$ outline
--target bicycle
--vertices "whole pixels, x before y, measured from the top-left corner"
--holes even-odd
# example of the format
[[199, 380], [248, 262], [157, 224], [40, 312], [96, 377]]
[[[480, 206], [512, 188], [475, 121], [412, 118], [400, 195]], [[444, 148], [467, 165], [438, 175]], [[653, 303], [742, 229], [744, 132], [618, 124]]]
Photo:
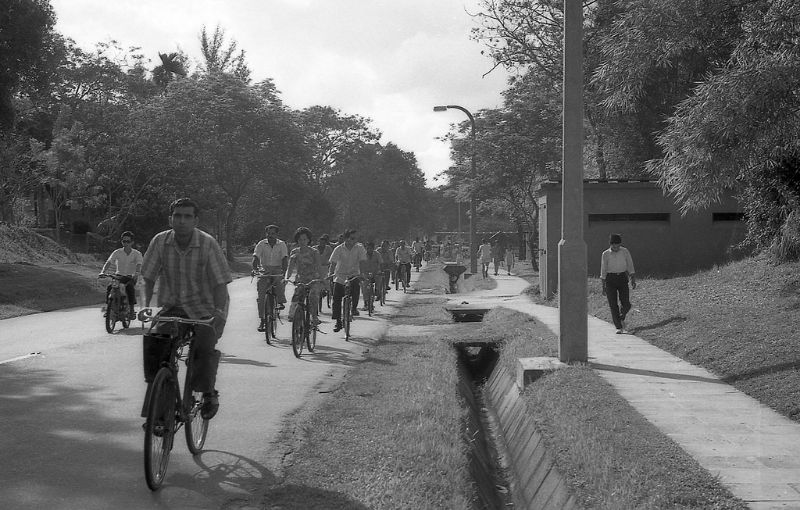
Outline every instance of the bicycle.
[[330, 310], [331, 306], [331, 297], [333, 293], [333, 284], [334, 283], [330, 282], [329, 286], [320, 290], [318, 306], [318, 312], [322, 311], [323, 300], [325, 300], [328, 309]]
[[358, 285], [362, 276], [356, 275], [347, 278], [345, 285], [345, 293], [342, 302], [342, 308], [341, 312], [342, 316], [342, 324], [345, 331], [345, 340], [349, 342], [350, 334], [350, 326], [353, 318], [352, 311], [352, 285]]
[[402, 284], [404, 294], [407, 292], [407, 288], [410, 284], [410, 280], [411, 264], [402, 262], [398, 264], [396, 286], [396, 290], [398, 290], [399, 284]]
[[325, 282], [325, 279], [314, 279], [307, 283], [295, 281], [294, 284], [298, 292], [298, 298], [292, 322], [292, 347], [295, 357], [300, 358], [303, 350], [303, 343], [305, 342], [309, 352], [314, 352], [318, 327], [317, 323], [312, 324], [310, 293], [310, 289], [313, 284]]
[[131, 277], [114, 274], [101, 273], [98, 277], [101, 279], [106, 278], [111, 278], [111, 288], [107, 296], [104, 314], [105, 322], [105, 328], [108, 333], [113, 333], [115, 329], [117, 320], [121, 322], [124, 329], [127, 329], [130, 325], [131, 319], [129, 315], [129, 306], [126, 292], [120, 288], [123, 283], [128, 281]]
[[[158, 490], [164, 481], [175, 435], [183, 425], [189, 451], [194, 455], [201, 453], [207, 436], [209, 421], [202, 417], [203, 393], [195, 391], [190, 386], [193, 376], [193, 361], [194, 357], [193, 342], [196, 325], [211, 326], [213, 319], [192, 319], [181, 317], [157, 315], [150, 319], [148, 310], [142, 310], [139, 314], [139, 319], [143, 322], [152, 322], [147, 335], [169, 343], [169, 355], [167, 360], [162, 362], [158, 371], [148, 389], [145, 403], [146, 415], [144, 446], [144, 466], [146, 483], [152, 491]], [[178, 374], [180, 361], [184, 362], [187, 368], [183, 390], [181, 394]], [[157, 325], [171, 322], [172, 327], [169, 333], [153, 333]]]
[[363, 299], [369, 315], [372, 316], [374, 312], [375, 297], [380, 295], [380, 290], [381, 288], [385, 289], [382, 282], [382, 273], [379, 272], [375, 274], [371, 273], [367, 273], [365, 277], [368, 283], [365, 286]]
[[383, 306], [385, 305], [386, 299], [387, 288], [389, 281], [390, 270], [384, 270], [380, 272], [381, 276], [381, 284], [378, 288], [378, 293], [380, 305]]
[[257, 276], [259, 280], [267, 277], [270, 281], [264, 297], [264, 309], [263, 313], [265, 340], [268, 345], [272, 344], [270, 338], [277, 339], [276, 332], [276, 322], [279, 318], [280, 309], [278, 308], [277, 295], [275, 289], [278, 284], [283, 280], [283, 275], [277, 275], [269, 274], [259, 271], [253, 271], [251, 274], [251, 283], [253, 276]]

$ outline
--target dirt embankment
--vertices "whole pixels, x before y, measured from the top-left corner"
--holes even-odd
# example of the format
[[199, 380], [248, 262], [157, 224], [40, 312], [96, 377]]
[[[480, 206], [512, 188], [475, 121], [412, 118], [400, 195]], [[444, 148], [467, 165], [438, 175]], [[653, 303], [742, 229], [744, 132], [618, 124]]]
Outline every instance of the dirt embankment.
[[97, 281], [96, 276], [102, 264], [92, 256], [73, 253], [56, 242], [29, 229], [0, 223], [0, 319], [64, 308], [100, 304], [104, 299], [103, 289], [105, 285]]

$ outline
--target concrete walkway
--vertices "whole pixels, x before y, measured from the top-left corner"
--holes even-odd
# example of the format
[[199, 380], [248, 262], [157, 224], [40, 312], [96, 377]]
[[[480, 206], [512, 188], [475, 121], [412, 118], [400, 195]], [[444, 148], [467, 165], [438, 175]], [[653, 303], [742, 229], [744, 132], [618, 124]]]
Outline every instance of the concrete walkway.
[[[744, 500], [754, 509], [800, 509], [800, 424], [786, 418], [722, 381], [709, 372], [670, 354], [633, 335], [617, 335], [612, 324], [590, 316], [588, 322], [588, 352], [590, 365], [643, 415], [678, 444], [712, 474], [717, 476], [737, 496]], [[557, 308], [534, 304], [520, 293], [529, 285], [523, 279], [505, 275], [494, 277], [499, 285], [493, 290], [454, 295], [451, 301], [490, 307], [501, 306], [532, 315], [558, 335], [559, 329], [559, 312]], [[635, 328], [635, 316], [629, 319]]]

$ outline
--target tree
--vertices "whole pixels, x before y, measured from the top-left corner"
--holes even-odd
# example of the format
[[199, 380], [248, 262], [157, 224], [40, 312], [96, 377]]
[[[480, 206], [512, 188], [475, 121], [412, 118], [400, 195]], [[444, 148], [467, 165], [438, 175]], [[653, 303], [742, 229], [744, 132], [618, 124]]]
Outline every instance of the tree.
[[329, 192], [331, 180], [342, 171], [339, 166], [341, 162], [351, 157], [364, 147], [377, 142], [381, 136], [380, 132], [370, 126], [370, 120], [357, 115], [344, 115], [340, 111], [329, 106], [313, 106], [296, 113], [296, 121], [304, 133], [306, 145], [309, 149], [311, 157], [305, 168], [308, 179], [315, 184], [324, 196]]
[[55, 23], [55, 17], [48, 0], [7, 0], [0, 5], [0, 130], [10, 130], [14, 123], [15, 113], [12, 100], [22, 82], [32, 86], [41, 85], [38, 80], [41, 68], [41, 62], [46, 59], [47, 48], [53, 36], [52, 30]]
[[651, 169], [660, 175], [662, 184], [687, 209], [704, 207], [716, 201], [724, 190], [731, 189], [739, 193], [746, 210], [749, 227], [749, 239], [758, 248], [775, 247], [782, 258], [800, 257], [800, 238], [796, 228], [800, 212], [800, 141], [800, 100], [796, 92], [800, 86], [800, 51], [796, 43], [800, 38], [800, 6], [789, 0], [772, 2], [751, 2], [740, 5], [736, 13], [739, 24], [728, 33], [742, 31], [728, 60], [694, 89], [692, 95], [679, 103], [657, 141], [664, 149], [664, 157], [650, 162]]
[[64, 209], [68, 206], [76, 209], [97, 204], [101, 198], [95, 185], [96, 173], [90, 168], [86, 166], [85, 159], [84, 134], [81, 124], [72, 120], [69, 109], [64, 107], [54, 127], [53, 141], [47, 149], [40, 142], [32, 141], [32, 152], [34, 161], [38, 162], [37, 173], [39, 182], [51, 201], [55, 215], [56, 240], [60, 239], [60, 227]]
[[236, 51], [239, 44], [234, 40], [230, 40], [225, 47], [225, 31], [218, 24], [210, 38], [204, 25], [200, 35], [201, 50], [204, 60], [203, 69], [206, 74], [223, 73], [231, 74], [246, 83], [249, 83], [251, 72], [245, 61], [245, 50], [240, 50], [237, 55]]
[[279, 101], [264, 101], [263, 90], [256, 90], [231, 74], [215, 73], [198, 77], [178, 80], [169, 85], [167, 95], [155, 99], [132, 116], [131, 128], [135, 150], [131, 154], [139, 154], [139, 162], [130, 162], [142, 177], [156, 167], [161, 171], [157, 184], [177, 193], [195, 197], [209, 213], [219, 212], [222, 223], [216, 231], [232, 246], [240, 206], [245, 198], [261, 182], [273, 187], [276, 183], [298, 179], [295, 169], [299, 167], [297, 163], [302, 157], [301, 139], [288, 111], [272, 106]]

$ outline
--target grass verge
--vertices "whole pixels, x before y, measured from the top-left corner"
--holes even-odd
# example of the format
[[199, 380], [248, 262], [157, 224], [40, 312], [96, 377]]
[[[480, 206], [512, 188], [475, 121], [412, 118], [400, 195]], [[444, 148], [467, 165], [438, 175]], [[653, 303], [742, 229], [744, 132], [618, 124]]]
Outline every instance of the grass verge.
[[[322, 407], [299, 426], [299, 436], [289, 461], [283, 467], [284, 483], [267, 491], [263, 500], [264, 508], [343, 509], [359, 508], [382, 509], [470, 508], [475, 489], [469, 477], [466, 445], [462, 437], [462, 428], [467, 412], [456, 396], [458, 377], [455, 351], [445, 338], [450, 330], [459, 326], [430, 326], [450, 322], [449, 315], [442, 309], [443, 297], [411, 295], [394, 324], [422, 324], [419, 335], [403, 327], [404, 336], [389, 334], [383, 339], [370, 344], [367, 359], [349, 371], [344, 381], [329, 397]], [[320, 492], [329, 496], [317, 498]]]
[[[528, 386], [522, 395], [535, 425], [544, 438], [560, 472], [583, 508], [600, 509], [638, 508], [657, 509], [745, 509], [746, 504], [732, 495], [728, 490], [676, 444], [642, 416], [607, 383], [590, 368], [583, 366], [573, 366], [545, 376]], [[524, 314], [498, 308], [488, 314], [482, 327], [473, 333], [476, 338], [490, 338], [503, 341], [499, 363], [513, 374], [518, 357], [557, 356], [558, 340], [550, 330]]]
[[[637, 288], [630, 293], [633, 309], [627, 321], [632, 333], [660, 348], [694, 364], [704, 367], [728, 383], [787, 417], [800, 422], [800, 351], [796, 348], [800, 332], [800, 262], [775, 265], [766, 256], [758, 256], [687, 276], [664, 279], [639, 279]], [[589, 281], [588, 312], [610, 323], [611, 319], [606, 298], [601, 294], [599, 279], [594, 278]], [[529, 275], [529, 282], [538, 284], [538, 280]], [[553, 300], [541, 304], [558, 305]]]

